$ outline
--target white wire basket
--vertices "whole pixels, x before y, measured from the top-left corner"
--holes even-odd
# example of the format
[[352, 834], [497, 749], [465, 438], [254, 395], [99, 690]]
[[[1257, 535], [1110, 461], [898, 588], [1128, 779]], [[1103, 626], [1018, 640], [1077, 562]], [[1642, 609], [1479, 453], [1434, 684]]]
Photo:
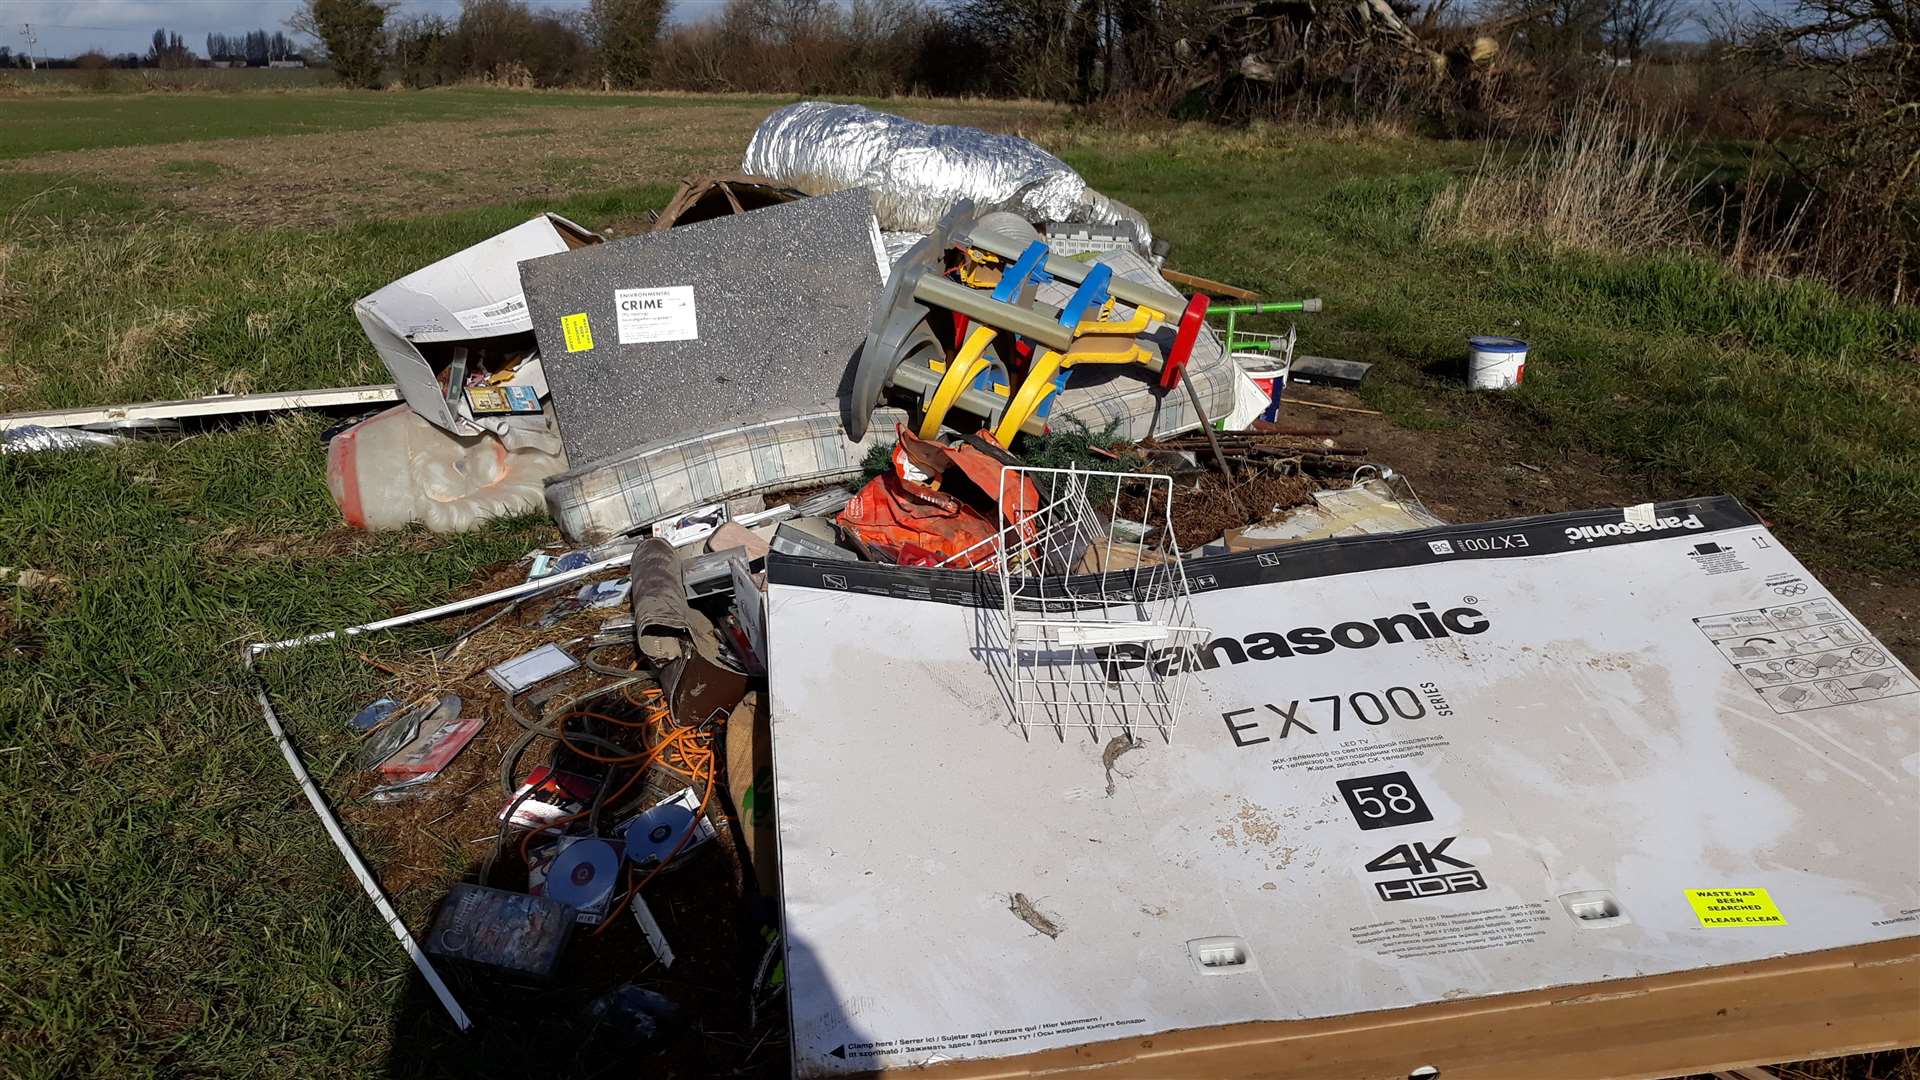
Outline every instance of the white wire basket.
[[1190, 592], [1171, 519], [1172, 478], [1162, 475], [1009, 466], [1001, 471], [999, 551], [989, 566], [999, 574], [1008, 669], [1006, 692], [1017, 721], [1029, 739], [1035, 726], [1049, 727], [1063, 740], [1069, 729], [1082, 728], [1093, 734], [1117, 730], [1133, 738], [1150, 729], [1169, 742], [1184, 707], [1192, 647], [1207, 640], [1208, 630], [1194, 625]]

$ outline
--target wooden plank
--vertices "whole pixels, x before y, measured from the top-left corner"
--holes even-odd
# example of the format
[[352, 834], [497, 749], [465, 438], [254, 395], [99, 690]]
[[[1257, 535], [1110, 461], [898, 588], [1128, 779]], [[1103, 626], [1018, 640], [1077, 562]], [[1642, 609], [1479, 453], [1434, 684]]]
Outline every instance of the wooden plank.
[[127, 421], [200, 418], [235, 414], [392, 403], [401, 399], [397, 386], [390, 384], [327, 389], [232, 395], [217, 395], [193, 399], [0, 415], [0, 431], [23, 426], [62, 428]]
[[1301, 399], [1283, 397], [1282, 402], [1283, 406], [1294, 405], [1318, 409], [1367, 415], [1383, 415], [1380, 411], [1355, 407], [1318, 402]]
[[1665, 1076], [1744, 1069], [1758, 1063], [1828, 1057], [1920, 1044], [1920, 936], [1710, 969], [1426, 1005], [1407, 1009], [1306, 1021], [1231, 1025], [1067, 1047], [999, 1060], [946, 1062], [911, 1071], [916, 1079], [1027, 1077], [1089, 1072], [1120, 1077], [1260, 1077], [1275, 1080], [1345, 1080], [1406, 1077], [1421, 1066], [1434, 1066], [1445, 1080], [1510, 1080], [1515, 1077], [1553, 1077], [1562, 1080]]
[[1163, 267], [1160, 271], [1161, 276], [1169, 282], [1215, 295], [1246, 301], [1256, 301], [1259, 297], [1259, 293], [1200, 276], [1188, 274], [1169, 268]]

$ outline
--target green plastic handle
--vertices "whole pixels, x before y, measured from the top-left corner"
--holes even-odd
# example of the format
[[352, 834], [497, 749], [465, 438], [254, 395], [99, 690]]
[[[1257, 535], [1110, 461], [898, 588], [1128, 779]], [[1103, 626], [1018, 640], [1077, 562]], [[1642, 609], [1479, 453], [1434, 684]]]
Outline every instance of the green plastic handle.
[[1311, 298], [1294, 301], [1274, 301], [1232, 305], [1214, 305], [1209, 307], [1209, 314], [1250, 314], [1255, 315], [1297, 312], [1312, 313], [1321, 311], [1323, 306], [1321, 298]]

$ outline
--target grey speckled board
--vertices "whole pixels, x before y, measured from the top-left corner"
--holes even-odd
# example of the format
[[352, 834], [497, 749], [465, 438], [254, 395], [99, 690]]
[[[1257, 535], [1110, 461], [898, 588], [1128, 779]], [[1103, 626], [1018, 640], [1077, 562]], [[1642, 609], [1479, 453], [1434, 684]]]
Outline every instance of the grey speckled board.
[[730, 430], [754, 418], [797, 414], [837, 402], [851, 359], [864, 339], [886, 268], [868, 192], [855, 189], [521, 262], [521, 277], [566, 451], [575, 467], [663, 438]]

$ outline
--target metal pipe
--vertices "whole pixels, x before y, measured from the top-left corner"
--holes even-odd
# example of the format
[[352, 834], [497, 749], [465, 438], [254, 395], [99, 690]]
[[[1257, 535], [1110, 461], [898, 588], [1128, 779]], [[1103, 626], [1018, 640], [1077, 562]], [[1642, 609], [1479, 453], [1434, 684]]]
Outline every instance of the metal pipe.
[[60, 428], [130, 421], [197, 418], [242, 413], [384, 404], [401, 400], [397, 387], [391, 384], [253, 394], [221, 395], [176, 401], [164, 401], [111, 406], [0, 414], [0, 431], [25, 426]]
[[1230, 465], [1225, 456], [1206, 410], [1190, 375], [1184, 369], [1181, 373], [1183, 386], [1217, 463], [1221, 469], [1229, 488], [1226, 493], [1235, 506], [1246, 512], [1230, 488], [1236, 481]]
[[631, 561], [630, 552], [572, 570], [554, 573], [491, 593], [456, 601], [415, 612], [337, 630], [321, 632], [274, 642], [258, 642], [247, 646], [248, 655], [257, 655], [273, 650], [303, 646], [340, 637], [348, 637], [417, 623], [533, 593], [624, 565]]
[[254, 668], [255, 657], [269, 645], [255, 644], [243, 653], [243, 663], [255, 683], [256, 699], [261, 707], [263, 717], [294, 777], [326, 832], [388, 927], [460, 1031], [469, 1031], [473, 1023], [390, 902], [372, 871], [357, 852], [308, 770], [281, 723], [268, 695], [263, 677]]

